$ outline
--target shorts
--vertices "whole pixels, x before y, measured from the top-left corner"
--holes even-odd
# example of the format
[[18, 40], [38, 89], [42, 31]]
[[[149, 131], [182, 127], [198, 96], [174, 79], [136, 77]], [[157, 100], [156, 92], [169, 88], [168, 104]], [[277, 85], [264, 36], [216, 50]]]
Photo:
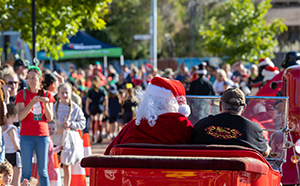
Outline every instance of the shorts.
[[99, 109], [91, 109], [90, 112], [91, 115], [93, 116], [97, 114], [102, 114], [103, 112]]
[[7, 153], [6, 152], [5, 157], [8, 161], [9, 162], [10, 162], [13, 167], [18, 166], [16, 167], [21, 168], [22, 166], [21, 155], [19, 151], [18, 151], [14, 153]]
[[112, 123], [117, 121], [118, 117], [118, 115], [114, 115], [116, 116], [109, 116], [109, 123]]

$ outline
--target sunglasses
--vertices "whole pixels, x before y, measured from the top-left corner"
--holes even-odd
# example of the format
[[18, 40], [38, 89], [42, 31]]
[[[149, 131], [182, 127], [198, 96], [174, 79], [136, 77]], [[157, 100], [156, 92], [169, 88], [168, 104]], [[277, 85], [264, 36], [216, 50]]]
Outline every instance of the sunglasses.
[[19, 82], [17, 81], [11, 81], [7, 82], [7, 85], [19, 84]]

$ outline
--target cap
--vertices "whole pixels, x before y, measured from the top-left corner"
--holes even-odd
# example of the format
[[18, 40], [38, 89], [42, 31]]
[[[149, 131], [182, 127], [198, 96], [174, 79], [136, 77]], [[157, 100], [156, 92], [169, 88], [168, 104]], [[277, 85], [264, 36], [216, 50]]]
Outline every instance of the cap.
[[240, 106], [244, 106], [246, 102], [245, 101], [245, 96], [243, 92], [239, 88], [233, 87], [235, 88], [230, 88], [225, 91], [222, 95], [221, 100], [222, 102], [230, 105]]

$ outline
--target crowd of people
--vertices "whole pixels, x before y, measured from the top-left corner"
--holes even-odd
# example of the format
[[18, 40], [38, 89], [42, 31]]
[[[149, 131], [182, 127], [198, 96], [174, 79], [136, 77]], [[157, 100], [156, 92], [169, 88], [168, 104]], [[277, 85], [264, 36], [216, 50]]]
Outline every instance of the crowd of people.
[[[229, 114], [235, 121], [239, 119], [256, 130], [256, 136], [251, 138], [259, 139], [260, 143], [254, 141], [252, 147], [267, 156], [269, 150], [263, 140], [261, 129], [252, 122], [241, 119], [241, 113], [245, 108], [244, 95], [255, 95], [261, 86], [278, 74], [279, 70], [269, 58], [262, 58], [257, 65], [252, 65], [250, 69], [245, 68], [243, 61], [238, 61], [232, 65], [226, 64], [217, 67], [211, 65], [207, 62], [203, 62], [189, 70], [184, 63], [180, 64], [175, 72], [170, 67], [160, 71], [149, 64], [145, 64], [138, 67], [133, 64], [129, 66], [123, 65], [119, 74], [111, 64], [104, 70], [100, 63], [90, 64], [83, 68], [77, 68], [73, 65], [66, 71], [59, 69], [53, 72], [48, 69], [43, 69], [35, 59], [34, 66], [21, 59], [17, 59], [12, 66], [8, 64], [2, 66], [0, 70], [1, 99], [0, 106], [4, 112], [4, 117], [0, 121], [2, 136], [2, 148], [0, 160], [2, 164], [9, 164], [13, 170], [13, 175], [10, 170], [5, 173], [11, 176], [12, 185], [27, 185], [32, 175], [33, 169], [37, 169], [40, 185], [49, 185], [51, 180], [57, 179], [53, 166], [52, 153], [58, 153], [62, 159], [64, 174], [64, 186], [70, 185], [71, 180], [70, 163], [66, 161], [64, 151], [68, 150], [64, 143], [69, 135], [75, 135], [74, 131], [80, 130], [90, 134], [92, 143], [101, 143], [104, 137], [113, 140], [105, 153], [109, 155], [109, 150], [116, 144], [133, 142], [146, 143], [179, 144], [199, 143], [198, 134], [207, 129], [197, 127], [194, 131], [192, 123], [186, 118], [190, 115], [190, 110], [186, 103], [185, 95], [222, 95], [220, 110]], [[30, 159], [35, 155], [37, 162], [37, 167], [33, 168], [32, 161], [21, 161]], [[230, 105], [236, 109], [234, 113], [223, 105]], [[171, 124], [167, 128], [159, 123]], [[147, 140], [147, 136], [152, 136], [151, 140]], [[169, 130], [172, 126], [173, 130]]]

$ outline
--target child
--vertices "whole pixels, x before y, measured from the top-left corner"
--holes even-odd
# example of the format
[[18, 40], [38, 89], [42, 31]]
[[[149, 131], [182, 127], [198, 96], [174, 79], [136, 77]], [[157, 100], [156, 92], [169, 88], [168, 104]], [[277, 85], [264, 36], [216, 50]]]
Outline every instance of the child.
[[[57, 174], [54, 168], [54, 165], [53, 154], [55, 154], [62, 150], [63, 147], [62, 146], [58, 146], [54, 148], [53, 147], [53, 143], [51, 137], [50, 138], [49, 146], [48, 159], [48, 172], [50, 183], [51, 184], [57, 180], [58, 179], [60, 179]], [[40, 185], [39, 178], [37, 170], [37, 164], [35, 163], [33, 163], [32, 174], [31, 176], [38, 179], [38, 181], [37, 186], [39, 186]], [[55, 125], [54, 121], [52, 121], [48, 123], [49, 131], [50, 136], [52, 136], [55, 132]], [[35, 156], [34, 156], [35, 158], [37, 157]]]
[[21, 177], [22, 165], [20, 151], [20, 144], [19, 139], [17, 135], [17, 130], [16, 126], [13, 125], [14, 122], [18, 122], [17, 107], [15, 104], [11, 103], [7, 105], [7, 116], [6, 114], [7, 119], [7, 123], [3, 126], [2, 127], [3, 133], [3, 137], [5, 141], [6, 145], [5, 146], [5, 156], [6, 158], [13, 167], [14, 177], [13, 175], [12, 184], [15, 186], [19, 186], [21, 181]]
[[[82, 111], [78, 105], [71, 101], [71, 97], [72, 91], [71, 86], [67, 83], [63, 83], [65, 84], [61, 84], [58, 88], [58, 99], [54, 106], [54, 119], [56, 126], [56, 131], [54, 135], [52, 137], [54, 145], [58, 146], [63, 144], [63, 136], [64, 130], [79, 130], [77, 129], [83, 130], [85, 127], [85, 123], [86, 123], [84, 115]], [[63, 164], [64, 176], [64, 186], [69, 186], [71, 181], [71, 167], [72, 166]], [[79, 133], [78, 136], [80, 138]], [[62, 154], [64, 151], [63, 149]]]
[[119, 93], [115, 84], [111, 84], [109, 90], [108, 89], [109, 95], [109, 102], [108, 100], [109, 106], [109, 115], [110, 131], [109, 138], [113, 138], [117, 136], [118, 130], [118, 124], [117, 120], [120, 112], [121, 112], [121, 106], [119, 97]]
[[0, 173], [2, 174], [3, 178], [2, 177], [2, 182], [1, 186], [10, 186], [12, 181], [13, 175], [13, 166], [7, 161], [3, 162], [5, 163], [0, 163]]
[[127, 89], [126, 96], [123, 103], [122, 108], [123, 117], [123, 121], [122, 121], [124, 125], [129, 122], [133, 119], [133, 113], [137, 104], [135, 97], [135, 93], [133, 88], [129, 86], [127, 86]]

